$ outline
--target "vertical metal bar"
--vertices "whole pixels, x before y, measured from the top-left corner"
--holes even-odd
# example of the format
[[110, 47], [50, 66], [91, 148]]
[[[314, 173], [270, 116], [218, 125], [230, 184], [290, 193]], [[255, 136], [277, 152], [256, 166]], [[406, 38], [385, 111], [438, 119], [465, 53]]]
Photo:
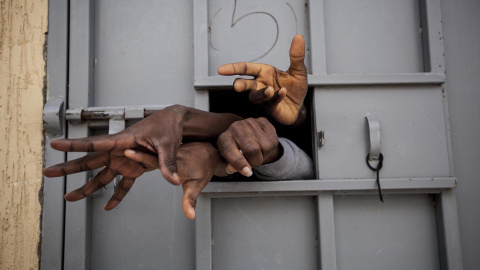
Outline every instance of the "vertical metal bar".
[[[200, 77], [205, 78], [209, 76], [208, 45], [208, 5], [207, 0], [194, 1], [194, 78], [198, 78]], [[208, 90], [196, 90], [193, 88], [195, 94], [194, 99], [194, 104], [195, 108], [208, 111], [209, 107]]]
[[425, 12], [423, 12], [426, 16], [425, 20], [421, 19], [427, 24], [422, 28], [427, 31], [426, 35], [428, 38], [428, 49], [430, 70], [429, 71], [433, 73], [445, 73], [445, 60], [444, 56], [443, 35], [442, 28], [441, 11], [441, 7], [440, 0], [425, 0]]
[[445, 127], [446, 139], [448, 156], [450, 176], [455, 176], [454, 168], [453, 163], [453, 157], [451, 141], [450, 124], [449, 120], [450, 120], [449, 114], [448, 103], [447, 92], [443, 86], [442, 87], [443, 108], [444, 115]]
[[[63, 198], [65, 187], [65, 177], [56, 177], [58, 178], [44, 179], [43, 188], [42, 222], [41, 259], [40, 267], [43, 269], [62, 269], [63, 263], [62, 257], [63, 253], [64, 213], [65, 202]], [[65, 99], [67, 90], [68, 38], [68, 1], [58, 0], [50, 0], [49, 6], [47, 74], [48, 78], [48, 99], [53, 98], [61, 98]], [[45, 147], [46, 151], [45, 162], [45, 166], [51, 166], [55, 164], [65, 162], [65, 154], [54, 150], [50, 146], [50, 140], [53, 138], [46, 138]], [[65, 138], [63, 136], [55, 138]]]
[[431, 72], [430, 52], [429, 47], [429, 36], [427, 15], [426, 0], [420, 0], [419, 3], [419, 8], [420, 12], [422, 41], [423, 57], [424, 72]]
[[210, 195], [201, 193], [197, 201], [196, 218], [196, 270], [212, 270], [212, 245], [211, 216], [211, 200]]
[[[69, 97], [67, 101], [67, 106], [71, 108], [85, 108], [93, 105], [93, 73], [94, 29], [94, 0], [83, 0], [81, 1], [71, 1], [70, 12], [70, 33], [69, 68]], [[68, 269], [89, 269], [89, 254], [90, 212], [89, 210], [90, 200], [86, 199], [78, 202], [66, 204], [65, 225], [64, 267]], [[84, 184], [87, 180], [87, 172], [72, 175], [67, 177], [67, 191], [73, 190]], [[68, 138], [74, 138], [85, 137], [89, 135], [87, 124], [75, 125], [68, 124]], [[67, 158], [69, 160], [81, 157], [84, 154], [74, 153], [70, 153]]]
[[321, 192], [317, 197], [318, 216], [319, 234], [319, 269], [326, 270], [336, 270], [336, 245], [335, 236], [334, 215], [333, 194], [328, 192]]
[[[310, 73], [314, 75], [327, 75], [326, 48], [325, 26], [324, 7], [324, 0], [309, 0], [308, 5], [308, 12], [310, 43], [310, 52], [311, 62]], [[312, 106], [312, 111], [316, 112], [315, 92], [319, 91], [320, 87], [315, 87], [312, 96], [313, 103]], [[312, 114], [313, 127], [314, 127], [313, 131], [316, 137], [317, 132], [316, 127], [320, 126], [316, 119], [316, 115]], [[314, 161], [318, 160], [318, 143], [315, 139], [315, 146], [313, 150], [314, 156]], [[320, 175], [318, 163], [316, 163], [316, 168], [315, 172], [318, 179], [320, 179]]]
[[[441, 12], [441, 4], [439, 0], [424, 0], [420, 2], [420, 7], [422, 23], [423, 39], [423, 47], [425, 72], [438, 73], [445, 74], [445, 62], [443, 40]], [[442, 89], [443, 104], [447, 143], [447, 149], [449, 157], [449, 162], [450, 176], [454, 175], [453, 159], [451, 141], [447, 93], [443, 87]]]
[[325, 45], [325, 30], [324, 23], [325, 25], [324, 16], [324, 0], [310, 0], [308, 4], [309, 29], [310, 41], [310, 46], [311, 66], [310, 73], [314, 75], [323, 75], [327, 74], [326, 50]]
[[440, 197], [440, 207], [436, 207], [440, 213], [437, 213], [437, 217], [439, 225], [440, 250], [442, 269], [454, 270], [463, 269], [463, 265], [461, 253], [461, 248], [459, 228], [455, 189], [449, 189], [441, 192]]

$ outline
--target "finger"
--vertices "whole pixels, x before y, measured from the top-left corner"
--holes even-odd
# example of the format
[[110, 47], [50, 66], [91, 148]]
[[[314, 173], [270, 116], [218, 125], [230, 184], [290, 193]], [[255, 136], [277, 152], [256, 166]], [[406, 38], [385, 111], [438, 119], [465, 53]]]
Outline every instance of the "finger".
[[236, 78], [233, 84], [235, 91], [240, 92], [247, 90], [257, 90], [257, 84], [256, 80], [250, 79], [238, 78]]
[[254, 120], [258, 123], [259, 128], [253, 129], [254, 136], [256, 140], [260, 146], [263, 158], [263, 164], [270, 155], [278, 146], [278, 137], [275, 129], [273, 126], [266, 118], [261, 117]]
[[254, 90], [250, 91], [249, 95], [249, 99], [251, 103], [255, 104], [259, 104], [273, 97], [275, 93], [274, 88], [271, 86], [269, 86], [269, 87], [258, 90]]
[[130, 149], [128, 149], [124, 151], [124, 155], [128, 158], [132, 160], [140, 163], [144, 165], [148, 171], [158, 169], [159, 164], [158, 159], [158, 157], [151, 154], [139, 151], [137, 151]]
[[263, 162], [263, 155], [261, 147], [257, 141], [256, 140], [257, 138], [254, 139], [250, 136], [236, 136], [235, 138], [236, 144], [237, 142], [238, 147], [242, 152], [249, 165], [252, 167], [256, 167], [260, 166]]
[[265, 102], [268, 107], [272, 109], [275, 108], [276, 108], [277, 105], [281, 103], [286, 96], [287, 94], [287, 89], [283, 87], [278, 91], [276, 91], [273, 97]]
[[170, 143], [170, 144], [163, 145], [156, 148], [158, 155], [158, 166], [163, 176], [167, 181], [173, 185], [180, 185], [181, 183], [178, 173], [176, 158], [177, 150], [178, 146]]
[[259, 127], [259, 128], [253, 130], [257, 139], [264, 139], [270, 141], [274, 141], [278, 140], [278, 138], [275, 127], [271, 124], [269, 120], [268, 120], [264, 117], [260, 117], [255, 119], [256, 122]]
[[290, 65], [289, 70], [295, 75], [303, 75], [303, 77], [306, 73], [306, 67], [304, 63], [305, 53], [305, 44], [304, 37], [301, 35], [296, 35], [293, 39], [292, 41], [289, 56], [290, 54]]
[[230, 164], [227, 164], [226, 171], [228, 174], [232, 174], [238, 171]]
[[263, 64], [244, 62], [240, 62], [236, 63], [232, 63], [223, 65], [218, 68], [217, 72], [221, 75], [227, 75], [225, 76], [234, 75], [246, 75], [255, 76], [255, 77], [259, 76], [262, 69]]
[[95, 136], [78, 139], [63, 139], [55, 140], [51, 142], [51, 147], [57, 150], [67, 152], [103, 152], [112, 150], [118, 142], [116, 141], [121, 138], [119, 134], [114, 134], [112, 135], [107, 135]]
[[99, 168], [103, 166], [108, 166], [108, 156], [104, 153], [94, 153], [85, 156], [81, 158], [76, 159], [63, 163], [52, 166], [48, 168], [43, 168], [43, 174], [47, 177], [57, 177], [67, 175], [84, 171], [87, 171]]
[[[248, 177], [250, 177], [253, 173], [250, 165], [247, 160], [240, 151], [240, 150], [232, 136], [224, 133], [224, 134], [220, 135], [217, 141], [217, 146], [219, 150], [220, 154], [235, 170]], [[233, 173], [233, 170], [229, 171]]]
[[116, 207], [123, 199], [127, 194], [133, 185], [136, 179], [132, 178], [123, 177], [109, 201], [105, 204], [104, 209], [108, 211]]
[[91, 179], [84, 185], [82, 187], [68, 193], [64, 196], [65, 200], [72, 202], [80, 200], [92, 194], [96, 191], [102, 188], [111, 182], [115, 178], [116, 174], [112, 170], [108, 168], [104, 168], [103, 170], [99, 172], [96, 176]]
[[182, 208], [184, 213], [187, 218], [193, 220], [195, 217], [195, 212], [196, 202], [198, 197], [201, 190], [201, 187], [197, 184], [198, 180], [193, 180], [185, 182], [182, 186], [182, 187], [184, 191], [184, 195], [182, 201]]

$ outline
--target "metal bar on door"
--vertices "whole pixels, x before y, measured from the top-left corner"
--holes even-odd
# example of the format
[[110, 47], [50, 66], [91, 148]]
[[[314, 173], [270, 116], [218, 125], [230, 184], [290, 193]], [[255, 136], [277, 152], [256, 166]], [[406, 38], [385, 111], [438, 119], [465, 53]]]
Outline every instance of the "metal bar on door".
[[[75, 107], [90, 107], [93, 103], [93, 66], [94, 44], [94, 12], [95, 2], [92, 0], [84, 0], [80, 1], [70, 1], [69, 58], [69, 79], [68, 100], [66, 100], [67, 110], [70, 106]], [[64, 269], [84, 270], [89, 269], [90, 265], [90, 200], [86, 199], [75, 203], [67, 203], [65, 211], [64, 259]], [[67, 192], [76, 189], [83, 185], [87, 180], [88, 172], [83, 172], [67, 176], [66, 186]], [[68, 138], [78, 138], [90, 136], [88, 126], [84, 124], [78, 125], [74, 125], [68, 124]], [[82, 157], [82, 153], [67, 153], [67, 159], [70, 160]]]

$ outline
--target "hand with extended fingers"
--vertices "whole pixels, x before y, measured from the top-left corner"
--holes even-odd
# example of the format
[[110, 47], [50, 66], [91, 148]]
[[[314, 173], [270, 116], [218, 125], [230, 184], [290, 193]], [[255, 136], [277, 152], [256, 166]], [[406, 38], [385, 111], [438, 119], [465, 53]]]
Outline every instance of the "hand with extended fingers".
[[[178, 174], [181, 182], [184, 194], [182, 205], [183, 211], [187, 218], [191, 219], [195, 219], [195, 208], [197, 199], [200, 193], [210, 181], [213, 175], [220, 176], [226, 176], [227, 174], [225, 170], [226, 162], [222, 161], [218, 152], [210, 143], [202, 142], [193, 142], [180, 145], [178, 150], [177, 157]], [[158, 157], [144, 152], [131, 150], [125, 150], [125, 156], [145, 166], [147, 170], [153, 170], [158, 168]]]
[[282, 152], [281, 146], [278, 142], [276, 131], [272, 124], [266, 118], [248, 118], [234, 123], [223, 133], [217, 138], [217, 146], [221, 155], [228, 163], [226, 170], [229, 173], [239, 172], [248, 177], [252, 175], [252, 169], [261, 165], [271, 163], [278, 160], [282, 156]]
[[[252, 168], [278, 160], [282, 155], [275, 129], [265, 118], [249, 118], [244, 120], [234, 122], [226, 131], [219, 136], [217, 142], [218, 150], [208, 143], [187, 143], [180, 146], [177, 153], [177, 167], [184, 194], [182, 205], [183, 210], [188, 219], [193, 219], [195, 216], [195, 209], [196, 201], [200, 193], [210, 181], [213, 175], [222, 177], [237, 171], [246, 176], [252, 176]], [[125, 150], [125, 156], [133, 161], [143, 164], [145, 169], [149, 171], [158, 168], [158, 157], [141, 151]], [[224, 158], [227, 162], [221, 159], [220, 155]]]
[[104, 167], [102, 171], [87, 182], [84, 186], [65, 195], [65, 199], [69, 201], [76, 201], [82, 199], [108, 184], [118, 175], [124, 176], [119, 186], [109, 202], [105, 205], [104, 209], [109, 210], [114, 208], [124, 198], [136, 179], [147, 170], [142, 164], [125, 157], [124, 150], [133, 149], [156, 154], [158, 158], [158, 167], [167, 181], [175, 185], [182, 184], [177, 169], [177, 162], [176, 155], [183, 138], [196, 139], [200, 140], [217, 137], [233, 123], [241, 118], [232, 114], [219, 114], [202, 111], [178, 105], [174, 105], [157, 112], [119, 133], [112, 135], [95, 136], [79, 139], [63, 139], [52, 141], [51, 146], [56, 150], [68, 152], [96, 152], [81, 158], [52, 166], [44, 169], [43, 174], [48, 177], [56, 177]]
[[304, 63], [305, 53], [305, 42], [302, 35], [296, 35], [292, 41], [290, 51], [290, 68], [285, 72], [281, 71], [271, 65], [245, 62], [226, 64], [219, 67], [217, 72], [221, 75], [247, 75], [254, 76], [254, 79], [236, 79], [234, 83], [234, 88], [237, 92], [250, 91], [249, 98], [252, 103], [257, 104], [262, 104], [269, 115], [270, 115], [278, 122], [285, 125], [299, 124], [304, 120], [306, 113], [303, 103], [308, 90], [307, 73], [306, 67]]

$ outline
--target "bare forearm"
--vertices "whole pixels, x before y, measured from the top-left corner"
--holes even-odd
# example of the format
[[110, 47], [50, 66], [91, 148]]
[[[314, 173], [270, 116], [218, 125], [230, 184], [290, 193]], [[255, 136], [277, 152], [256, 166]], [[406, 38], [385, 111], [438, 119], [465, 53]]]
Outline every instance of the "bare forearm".
[[193, 139], [208, 139], [217, 137], [226, 130], [233, 122], [244, 119], [239, 116], [229, 113], [216, 113], [208, 112], [192, 108], [187, 107], [183, 107], [184, 111], [183, 132], [183, 137]]

